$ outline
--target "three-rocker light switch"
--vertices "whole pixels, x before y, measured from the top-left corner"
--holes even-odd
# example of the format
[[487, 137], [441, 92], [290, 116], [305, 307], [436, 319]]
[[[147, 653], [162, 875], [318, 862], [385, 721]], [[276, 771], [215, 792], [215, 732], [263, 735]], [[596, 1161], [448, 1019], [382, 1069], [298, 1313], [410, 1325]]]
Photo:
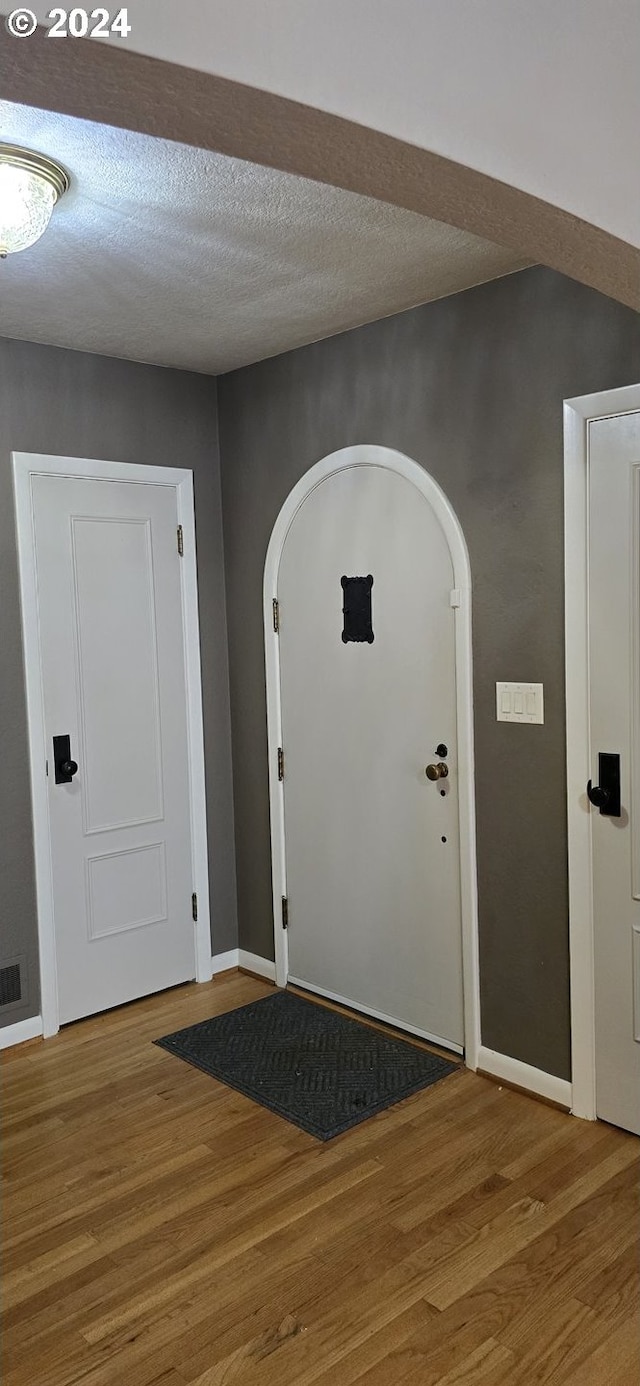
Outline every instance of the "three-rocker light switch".
[[496, 684], [497, 721], [501, 721], [540, 724], [544, 722], [543, 684], [502, 682]]

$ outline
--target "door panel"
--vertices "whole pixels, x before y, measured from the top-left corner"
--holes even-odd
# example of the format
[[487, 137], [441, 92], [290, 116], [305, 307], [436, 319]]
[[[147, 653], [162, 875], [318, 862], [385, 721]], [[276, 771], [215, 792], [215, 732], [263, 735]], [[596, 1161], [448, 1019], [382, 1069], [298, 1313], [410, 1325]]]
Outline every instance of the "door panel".
[[86, 833], [156, 821], [163, 817], [162, 760], [159, 707], [160, 699], [150, 520], [72, 517], [71, 526], [76, 648], [80, 726], [80, 751], [84, 772], [83, 806]]
[[[175, 487], [66, 477], [52, 474], [32, 478], [43, 692], [50, 759], [48, 782], [59, 1012], [61, 1024], [194, 977], [195, 973], [195, 936], [191, 910], [192, 883], [188, 752], [181, 581], [176, 541], [177, 505]], [[55, 784], [51, 738], [67, 733], [78, 770], [69, 783]]]
[[599, 752], [620, 754], [621, 816], [609, 816], [591, 808], [594, 910], [596, 1061], [596, 1109], [599, 1117], [640, 1134], [640, 1056], [638, 1002], [640, 998], [640, 901], [638, 862], [640, 823], [640, 413], [592, 421], [589, 432], [589, 520], [590, 702], [592, 777], [597, 784]]
[[[451, 605], [453, 567], [446, 539], [429, 502], [405, 478], [378, 466], [357, 466], [323, 480], [300, 506], [284, 543], [278, 578], [287, 889], [289, 905], [289, 971], [291, 978], [459, 1047], [463, 1041], [460, 885], [456, 735], [455, 614]], [[372, 640], [343, 641], [343, 577], [374, 577], [371, 593]], [[448, 778], [428, 781], [425, 766], [438, 762], [437, 745], [447, 745]]]
[[166, 857], [165, 842], [161, 842], [87, 857], [88, 937], [93, 939], [165, 921], [167, 917]]

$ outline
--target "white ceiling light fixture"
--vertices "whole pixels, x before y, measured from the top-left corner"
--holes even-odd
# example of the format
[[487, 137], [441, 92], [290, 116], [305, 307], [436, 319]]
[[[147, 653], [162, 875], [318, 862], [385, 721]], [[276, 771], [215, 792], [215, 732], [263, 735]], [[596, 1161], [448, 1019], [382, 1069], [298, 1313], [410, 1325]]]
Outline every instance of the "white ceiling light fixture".
[[69, 176], [61, 166], [44, 155], [12, 145], [0, 144], [0, 258], [28, 248], [42, 236], [48, 226], [55, 204], [69, 187]]

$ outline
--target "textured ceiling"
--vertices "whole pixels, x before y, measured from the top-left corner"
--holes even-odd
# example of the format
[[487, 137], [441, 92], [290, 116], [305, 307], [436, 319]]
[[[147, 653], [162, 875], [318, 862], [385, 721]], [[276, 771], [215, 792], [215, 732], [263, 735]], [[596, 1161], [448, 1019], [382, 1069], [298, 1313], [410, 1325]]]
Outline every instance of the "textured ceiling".
[[0, 101], [0, 140], [33, 148], [61, 161], [72, 175], [72, 187], [55, 211], [49, 230], [35, 247], [0, 262], [0, 335], [217, 374], [519, 269], [526, 262], [505, 249], [445, 225], [363, 197], [210, 152]]

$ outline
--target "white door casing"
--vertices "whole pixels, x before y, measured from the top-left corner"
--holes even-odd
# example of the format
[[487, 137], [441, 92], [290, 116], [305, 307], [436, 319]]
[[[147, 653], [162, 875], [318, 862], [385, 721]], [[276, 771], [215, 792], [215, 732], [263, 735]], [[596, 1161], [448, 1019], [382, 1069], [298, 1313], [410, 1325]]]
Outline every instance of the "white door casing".
[[[638, 697], [638, 684], [632, 680], [631, 651], [637, 644], [638, 605], [634, 603], [630, 544], [633, 530], [632, 463], [636, 451], [640, 462], [640, 384], [565, 401], [565, 559], [568, 814], [573, 1112], [583, 1118], [616, 1120], [603, 1086], [608, 1061], [603, 1049], [621, 1026], [631, 1027], [633, 970], [631, 942], [631, 845], [634, 798], [629, 768], [639, 749], [630, 745], [629, 699]], [[586, 797], [587, 780], [597, 781], [598, 751], [622, 752], [623, 815], [618, 821], [601, 817]], [[614, 973], [608, 964], [603, 974], [603, 946], [614, 954], [626, 951], [626, 975], [617, 967], [618, 1007], [609, 1027], [605, 1018]], [[607, 611], [594, 601], [599, 585], [598, 573], [616, 579], [619, 594], [601, 592]], [[611, 545], [611, 561], [607, 561], [600, 539]], [[609, 933], [620, 926], [624, 939]], [[611, 848], [616, 862], [607, 860]]]
[[[81, 954], [86, 944], [89, 958], [111, 947], [130, 989], [121, 1000], [191, 976], [208, 981], [211, 971], [204, 764], [192, 475], [183, 470], [14, 453], [13, 460], [22, 609], [35, 850], [43, 1026], [45, 1035], [55, 1033], [61, 1020], [113, 1003], [94, 970], [95, 992], [79, 1005], [74, 995], [82, 985]], [[110, 679], [110, 663], [95, 636], [101, 621], [106, 632], [113, 617], [104, 601], [109, 573], [116, 601], [119, 587], [123, 613], [117, 642], [125, 663], [107, 699], [100, 690]], [[71, 785], [54, 785], [51, 735], [72, 733], [72, 756], [84, 762]], [[112, 802], [117, 777], [109, 775], [101, 741], [107, 728], [121, 727], [123, 803]], [[156, 702], [154, 662], [164, 639], [162, 699], [171, 699], [171, 728], [179, 746], [168, 751]], [[198, 924], [190, 921], [187, 896], [177, 936], [174, 905], [166, 921], [167, 905], [179, 880], [181, 894], [190, 883], [198, 898]], [[151, 525], [176, 546], [166, 578], [151, 545]], [[73, 844], [72, 826], [83, 850], [72, 872], [61, 872], [62, 854]], [[64, 618], [59, 651], [50, 631], [56, 600]], [[159, 594], [168, 625], [164, 637], [151, 609]], [[146, 710], [136, 730], [135, 695], [147, 686]], [[116, 554], [130, 564], [131, 595], [115, 564]], [[69, 546], [64, 573], [57, 575], [56, 542]], [[76, 719], [76, 702], [84, 677], [85, 715]], [[74, 907], [78, 918], [87, 914], [86, 927], [68, 932]], [[159, 781], [157, 752], [161, 752], [170, 802]], [[175, 519], [182, 526], [184, 557], [178, 561]], [[119, 935], [118, 915], [138, 925]], [[91, 736], [92, 703], [101, 734]], [[169, 660], [166, 639], [177, 646], [175, 660]], [[44, 591], [40, 572], [38, 562], [50, 575]]]
[[476, 1068], [479, 1045], [479, 1016], [473, 758], [470, 569], [464, 537], [452, 508], [438, 485], [416, 462], [390, 449], [369, 445], [347, 448], [317, 463], [300, 481], [286, 501], [273, 529], [265, 566], [264, 604], [267, 687], [274, 922], [277, 984], [285, 985], [289, 972], [287, 936], [281, 925], [281, 898], [287, 894], [283, 785], [278, 778], [277, 749], [282, 743], [282, 700], [279, 636], [274, 630], [273, 602], [276, 597], [282, 553], [292, 522], [306, 499], [329, 478], [355, 468], [375, 468], [395, 474], [411, 484], [429, 504], [443, 535], [451, 558], [455, 633], [456, 692], [455, 697], [458, 728], [457, 766], [458, 782], [458, 830], [460, 847], [460, 896], [462, 927], [464, 1037], [467, 1065]]
[[594, 936], [596, 1107], [597, 1116], [640, 1135], [640, 807], [638, 801], [640, 790], [640, 415], [640, 411], [589, 423], [589, 559], [591, 770], [594, 785], [599, 783], [599, 751], [619, 756], [620, 814], [615, 817], [591, 808], [594, 897]]

